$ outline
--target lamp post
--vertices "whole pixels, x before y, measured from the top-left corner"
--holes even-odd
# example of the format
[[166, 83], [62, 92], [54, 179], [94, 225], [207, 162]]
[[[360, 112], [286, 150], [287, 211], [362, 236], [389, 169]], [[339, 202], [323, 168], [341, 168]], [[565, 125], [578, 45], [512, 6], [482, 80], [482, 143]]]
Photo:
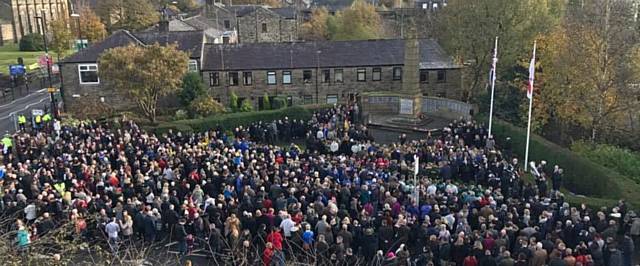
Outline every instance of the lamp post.
[[[45, 53], [46, 61], [47, 75], [48, 83], [48, 87], [50, 88], [52, 87], [51, 70], [51, 60], [48, 53], [48, 46], [46, 36], [46, 14], [44, 9], [40, 11], [43, 15], [34, 17], [39, 20], [40, 20], [42, 28], [43, 37]], [[55, 102], [54, 91], [50, 90], [49, 90], [51, 101], [51, 109], [52, 113], [56, 113], [55, 107]]]

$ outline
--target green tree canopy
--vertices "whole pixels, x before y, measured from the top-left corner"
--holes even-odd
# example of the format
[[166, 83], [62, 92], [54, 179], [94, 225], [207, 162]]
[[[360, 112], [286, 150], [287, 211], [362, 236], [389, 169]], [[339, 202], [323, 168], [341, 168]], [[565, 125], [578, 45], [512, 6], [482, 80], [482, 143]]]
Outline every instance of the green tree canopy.
[[159, 18], [159, 13], [156, 8], [151, 4], [149, 0], [104, 0], [100, 2], [97, 10], [100, 17], [110, 31], [118, 29], [123, 29], [135, 31], [147, 28], [158, 22]]
[[138, 106], [143, 113], [150, 121], [155, 122], [158, 98], [178, 91], [182, 82], [182, 78], [187, 71], [188, 55], [184, 52], [177, 50], [176, 45], [165, 46], [155, 45], [141, 46], [132, 45], [109, 49], [100, 57], [99, 62], [100, 75], [118, 91], [130, 97]]

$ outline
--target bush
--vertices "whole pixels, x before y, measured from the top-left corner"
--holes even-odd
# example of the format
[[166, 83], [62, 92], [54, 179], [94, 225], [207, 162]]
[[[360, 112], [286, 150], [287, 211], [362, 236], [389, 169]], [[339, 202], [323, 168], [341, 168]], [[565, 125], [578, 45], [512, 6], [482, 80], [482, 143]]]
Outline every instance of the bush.
[[251, 101], [247, 99], [244, 99], [241, 104], [240, 108], [240, 112], [249, 112], [253, 111], [253, 105]]
[[271, 104], [272, 109], [276, 109], [275, 110], [287, 107], [287, 99], [284, 97], [280, 97], [280, 96], [274, 98], [272, 103]]
[[182, 83], [182, 89], [178, 95], [183, 106], [188, 107], [191, 103], [191, 102], [200, 96], [205, 95], [206, 91], [205, 86], [202, 80], [200, 74], [191, 72], [186, 74], [183, 78]]
[[579, 155], [588, 159], [595, 163], [614, 170], [619, 173], [633, 179], [636, 183], [640, 183], [640, 154], [627, 149], [605, 144], [593, 144], [581, 141], [571, 144], [571, 150]]
[[234, 112], [236, 112], [238, 109], [238, 96], [232, 91], [230, 95], [229, 104], [230, 109]]
[[174, 120], [181, 120], [189, 118], [189, 114], [186, 110], [180, 109], [176, 111], [174, 116]]
[[[620, 198], [622, 194], [622, 189], [611, 179], [620, 179], [624, 177], [612, 172], [605, 168], [577, 155], [569, 150], [558, 145], [550, 142], [539, 136], [533, 134], [531, 137], [529, 161], [538, 161], [545, 160], [551, 165], [558, 165], [565, 170], [563, 183], [566, 188], [572, 192], [589, 196], [593, 196], [609, 198]], [[526, 130], [494, 118], [493, 129], [493, 134], [500, 145], [507, 137], [511, 137], [513, 155], [518, 157], [520, 162], [524, 163], [524, 154], [526, 143]]]
[[214, 114], [223, 113], [225, 109], [223, 105], [216, 101], [210, 96], [201, 96], [192, 101], [190, 106], [190, 110], [193, 115], [203, 117], [210, 116]]
[[25, 35], [19, 42], [19, 47], [20, 51], [43, 51], [44, 47], [43, 36], [40, 34], [34, 33], [33, 33]]
[[263, 106], [263, 110], [269, 110], [271, 109], [271, 105], [268, 93], [265, 92], [265, 93], [262, 100]]

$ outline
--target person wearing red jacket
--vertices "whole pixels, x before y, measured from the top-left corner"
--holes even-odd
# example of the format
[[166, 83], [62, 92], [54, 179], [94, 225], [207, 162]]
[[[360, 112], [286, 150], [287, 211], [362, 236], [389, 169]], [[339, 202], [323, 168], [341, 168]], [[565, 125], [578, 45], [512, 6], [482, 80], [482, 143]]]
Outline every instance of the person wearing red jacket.
[[279, 228], [275, 227], [272, 227], [272, 231], [267, 237], [267, 242], [271, 242], [273, 245], [275, 250], [277, 251], [281, 251], [282, 249], [282, 242], [283, 238], [280, 232], [279, 233]]
[[264, 266], [267, 266], [271, 265], [271, 261], [274, 254], [273, 244], [271, 242], [267, 242], [266, 245], [266, 247], [262, 255], [262, 259], [263, 263]]

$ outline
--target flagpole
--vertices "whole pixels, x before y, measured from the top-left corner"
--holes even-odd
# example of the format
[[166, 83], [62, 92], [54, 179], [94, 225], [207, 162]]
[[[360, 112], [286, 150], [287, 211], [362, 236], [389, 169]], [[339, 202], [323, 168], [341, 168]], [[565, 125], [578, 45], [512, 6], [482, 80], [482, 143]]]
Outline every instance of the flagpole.
[[492, 65], [491, 86], [491, 90], [490, 109], [489, 120], [488, 133], [488, 137], [492, 137], [492, 121], [493, 111], [494, 99], [494, 95], [496, 76], [497, 55], [498, 43], [498, 36], [496, 36], [493, 57]]
[[527, 95], [529, 99], [529, 106], [527, 134], [525, 154], [524, 169], [526, 173], [528, 167], [529, 161], [528, 163], [529, 151], [530, 140], [531, 126], [532, 109], [533, 95], [533, 86], [535, 70], [535, 63], [536, 45], [536, 41], [534, 41], [533, 55], [530, 66], [529, 88], [527, 92]]
[[418, 208], [419, 209], [420, 208], [419, 201], [419, 193], [420, 193], [417, 175], [418, 175], [419, 169], [419, 158], [416, 153], [416, 155], [414, 155], [414, 189], [416, 205]]

